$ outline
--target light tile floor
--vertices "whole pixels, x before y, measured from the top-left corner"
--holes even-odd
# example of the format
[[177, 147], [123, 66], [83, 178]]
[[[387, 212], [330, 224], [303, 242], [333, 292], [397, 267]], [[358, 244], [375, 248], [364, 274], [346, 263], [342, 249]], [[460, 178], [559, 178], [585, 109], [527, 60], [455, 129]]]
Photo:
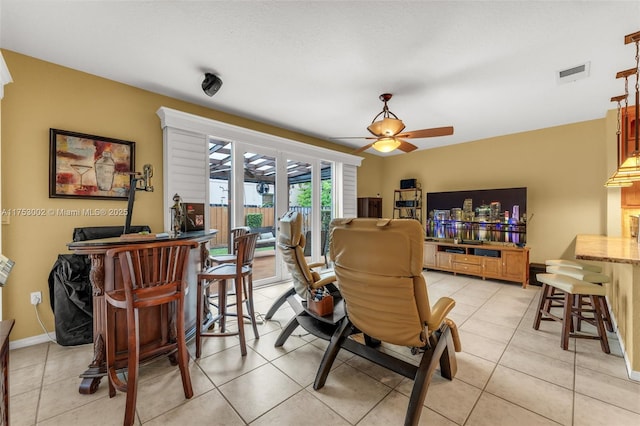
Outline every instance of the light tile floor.
[[[434, 272], [425, 272], [432, 304], [440, 296], [452, 296], [457, 302], [450, 316], [457, 323], [461, 333], [463, 352], [457, 354], [458, 372], [453, 381], [445, 380], [436, 373], [427, 394], [420, 425], [640, 425], [640, 383], [628, 379], [619, 344], [614, 334], [609, 335], [612, 354], [603, 354], [597, 341], [571, 339], [569, 351], [560, 349], [560, 323], [544, 322], [538, 332], [532, 326], [540, 287], [523, 289], [518, 285]], [[163, 358], [146, 365], [141, 370], [137, 410], [138, 424], [183, 426], [195, 424], [222, 425], [398, 425], [403, 423], [412, 381], [342, 350], [324, 388], [314, 392], [312, 385], [326, 342], [304, 334], [300, 328], [281, 349], [273, 346], [280, 328], [294, 313], [286, 304], [271, 321], [259, 326], [261, 338], [255, 341], [248, 326], [249, 348], [246, 358], [241, 357], [236, 337], [204, 339], [203, 358], [190, 364], [195, 396], [190, 400], [184, 400], [179, 371]], [[117, 425], [122, 423], [125, 395], [120, 393], [110, 400], [105, 379], [94, 395], [80, 395], [78, 375], [91, 360], [92, 346], [63, 347], [50, 343], [10, 351], [11, 425]], [[265, 313], [272, 302], [288, 285], [280, 285], [256, 290], [256, 310]], [[401, 354], [411, 357], [407, 349]]]

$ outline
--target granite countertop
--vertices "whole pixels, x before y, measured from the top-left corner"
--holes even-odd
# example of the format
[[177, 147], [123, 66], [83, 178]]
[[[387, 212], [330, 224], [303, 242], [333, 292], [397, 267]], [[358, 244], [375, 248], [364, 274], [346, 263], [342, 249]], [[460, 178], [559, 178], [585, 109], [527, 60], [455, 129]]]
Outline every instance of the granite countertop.
[[575, 257], [578, 259], [638, 265], [640, 266], [640, 253], [638, 241], [634, 238], [610, 237], [599, 235], [578, 235], [576, 240]]

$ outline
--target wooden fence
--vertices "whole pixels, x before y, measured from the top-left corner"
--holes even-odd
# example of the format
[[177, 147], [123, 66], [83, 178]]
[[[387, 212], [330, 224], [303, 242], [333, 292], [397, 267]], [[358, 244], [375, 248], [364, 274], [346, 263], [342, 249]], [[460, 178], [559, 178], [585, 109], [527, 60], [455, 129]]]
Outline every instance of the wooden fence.
[[[211, 241], [211, 247], [227, 247], [229, 242], [230, 229], [229, 228], [229, 208], [226, 206], [212, 206], [210, 209], [210, 227], [218, 230], [216, 238]], [[274, 208], [248, 207], [244, 207], [244, 216], [251, 213], [259, 213], [263, 214], [262, 227], [275, 227], [275, 217]]]
[[[216, 238], [211, 241], [211, 247], [227, 247], [229, 242], [230, 229], [229, 228], [229, 208], [226, 206], [212, 206], [210, 209], [210, 227], [218, 230]], [[275, 208], [269, 207], [244, 207], [244, 215], [246, 219], [247, 214], [256, 213], [263, 214], [262, 227], [275, 227], [276, 222], [275, 213]], [[304, 234], [311, 229], [311, 225], [310, 221], [311, 215], [311, 208], [307, 207], [291, 206], [290, 209], [302, 213], [303, 219], [302, 230]], [[321, 212], [322, 218], [322, 230], [328, 229], [328, 225], [331, 218], [331, 207], [324, 207]]]

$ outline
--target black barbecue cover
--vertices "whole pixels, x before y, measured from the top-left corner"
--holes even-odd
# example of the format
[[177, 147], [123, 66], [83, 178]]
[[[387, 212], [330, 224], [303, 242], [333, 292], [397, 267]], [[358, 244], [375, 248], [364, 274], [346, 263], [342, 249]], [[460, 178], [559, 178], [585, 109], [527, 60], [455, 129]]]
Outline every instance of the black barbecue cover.
[[90, 262], [87, 256], [71, 254], [60, 254], [53, 267], [48, 278], [51, 305], [55, 318], [55, 330], [57, 343], [64, 346], [70, 346], [91, 343], [93, 339], [92, 287], [89, 278]]

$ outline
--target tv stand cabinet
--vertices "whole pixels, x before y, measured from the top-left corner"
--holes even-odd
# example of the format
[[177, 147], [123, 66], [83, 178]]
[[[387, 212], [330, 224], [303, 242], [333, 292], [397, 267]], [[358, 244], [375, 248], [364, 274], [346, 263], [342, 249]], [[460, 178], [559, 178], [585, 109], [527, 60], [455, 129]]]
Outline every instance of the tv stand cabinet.
[[483, 279], [490, 278], [521, 283], [523, 288], [527, 287], [529, 280], [529, 249], [520, 247], [495, 244], [469, 244], [440, 241], [424, 241], [423, 268], [446, 271], [482, 277]]

